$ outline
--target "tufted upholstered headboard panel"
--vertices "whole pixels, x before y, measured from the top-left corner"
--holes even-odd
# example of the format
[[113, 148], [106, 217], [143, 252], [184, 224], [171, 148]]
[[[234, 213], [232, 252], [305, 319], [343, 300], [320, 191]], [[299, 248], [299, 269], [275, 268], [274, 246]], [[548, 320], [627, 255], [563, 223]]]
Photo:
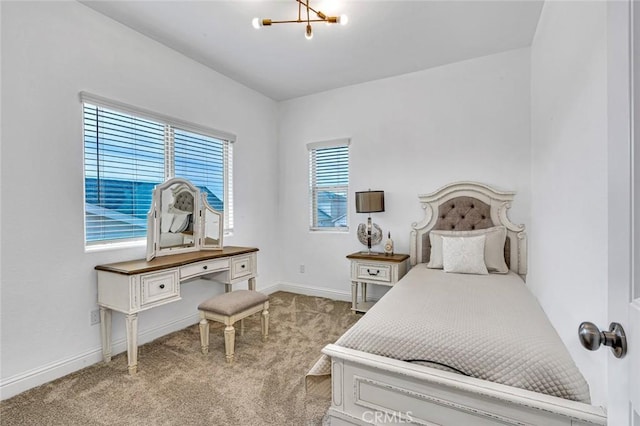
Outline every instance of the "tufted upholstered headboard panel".
[[[484, 229], [496, 226], [491, 218], [491, 206], [479, 199], [467, 196], [461, 196], [452, 199], [438, 206], [438, 211], [435, 212], [437, 219], [435, 224], [431, 230], [445, 230], [466, 231], [471, 230]], [[422, 234], [422, 257], [421, 262], [427, 263], [430, 258], [431, 246], [429, 236], [429, 231]], [[510, 238], [506, 238], [504, 252], [506, 265], [510, 268]]]
[[506, 213], [515, 194], [511, 192], [498, 191], [486, 185], [473, 182], [457, 182], [448, 185], [432, 193], [418, 196], [422, 207], [425, 211], [425, 217], [422, 222], [413, 224], [411, 235], [411, 264], [429, 262], [431, 250], [429, 235], [430, 230], [468, 230], [483, 229], [500, 225], [505, 226], [507, 230], [507, 236], [504, 250], [506, 263], [509, 268], [524, 278], [527, 271], [526, 246], [526, 234], [524, 230], [524, 225], [515, 225], [508, 218]]
[[192, 193], [189, 189], [181, 189], [175, 196], [175, 200], [172, 207], [181, 211], [186, 212], [194, 212], [194, 197]]

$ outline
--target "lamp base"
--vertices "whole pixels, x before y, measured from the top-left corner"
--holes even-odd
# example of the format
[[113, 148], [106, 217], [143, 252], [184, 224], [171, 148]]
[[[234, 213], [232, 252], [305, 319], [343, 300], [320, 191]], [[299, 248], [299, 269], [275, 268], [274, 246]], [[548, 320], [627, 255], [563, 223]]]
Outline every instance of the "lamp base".
[[381, 243], [382, 239], [382, 230], [377, 224], [373, 223], [368, 231], [368, 224], [362, 223], [358, 225], [357, 232], [357, 236], [359, 241], [366, 247], [374, 246]]

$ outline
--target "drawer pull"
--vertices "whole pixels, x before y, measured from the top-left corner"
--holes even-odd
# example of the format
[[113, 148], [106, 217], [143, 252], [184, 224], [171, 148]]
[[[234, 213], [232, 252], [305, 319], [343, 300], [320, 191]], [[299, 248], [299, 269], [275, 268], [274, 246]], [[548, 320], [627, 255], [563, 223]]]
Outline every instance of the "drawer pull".
[[367, 273], [371, 276], [375, 276], [379, 275], [380, 271], [381, 270], [375, 270], [375, 273], [373, 272], [369, 269], [367, 269]]
[[205, 265], [203, 267], [204, 270], [208, 269], [208, 267], [209, 266]]
[[164, 289], [165, 288], [165, 284], [160, 284], [159, 287], [160, 289]]
[[241, 267], [242, 268], [244, 269], [246, 266], [245, 264], [242, 264]]

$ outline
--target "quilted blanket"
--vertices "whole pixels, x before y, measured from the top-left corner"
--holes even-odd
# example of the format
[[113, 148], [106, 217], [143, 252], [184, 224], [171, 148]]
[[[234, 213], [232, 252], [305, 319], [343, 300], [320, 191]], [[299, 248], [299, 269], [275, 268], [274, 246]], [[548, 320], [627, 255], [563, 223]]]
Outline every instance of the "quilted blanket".
[[[420, 263], [402, 279], [351, 328], [335, 343], [341, 346], [401, 360], [416, 362], [486, 380], [589, 404], [590, 400], [588, 385], [572, 359], [568, 351], [537, 301], [520, 277], [514, 273], [481, 275], [453, 274], [427, 268]], [[327, 359], [324, 355], [309, 373], [317, 376], [327, 369]]]

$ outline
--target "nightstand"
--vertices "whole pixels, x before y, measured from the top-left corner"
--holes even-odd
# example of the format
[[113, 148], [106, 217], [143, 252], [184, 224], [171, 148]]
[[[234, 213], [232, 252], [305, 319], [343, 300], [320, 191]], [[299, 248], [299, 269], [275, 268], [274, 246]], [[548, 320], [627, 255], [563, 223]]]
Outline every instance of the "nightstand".
[[[408, 263], [409, 255], [403, 254], [395, 254], [391, 255], [379, 254], [354, 253], [347, 256], [351, 263], [352, 299], [352, 310], [354, 313], [359, 312], [366, 312], [375, 302], [371, 301], [367, 301], [367, 285], [371, 284], [387, 286], [392, 286], [405, 275], [408, 269]], [[361, 300], [358, 300], [358, 284], [360, 284], [361, 290]]]

